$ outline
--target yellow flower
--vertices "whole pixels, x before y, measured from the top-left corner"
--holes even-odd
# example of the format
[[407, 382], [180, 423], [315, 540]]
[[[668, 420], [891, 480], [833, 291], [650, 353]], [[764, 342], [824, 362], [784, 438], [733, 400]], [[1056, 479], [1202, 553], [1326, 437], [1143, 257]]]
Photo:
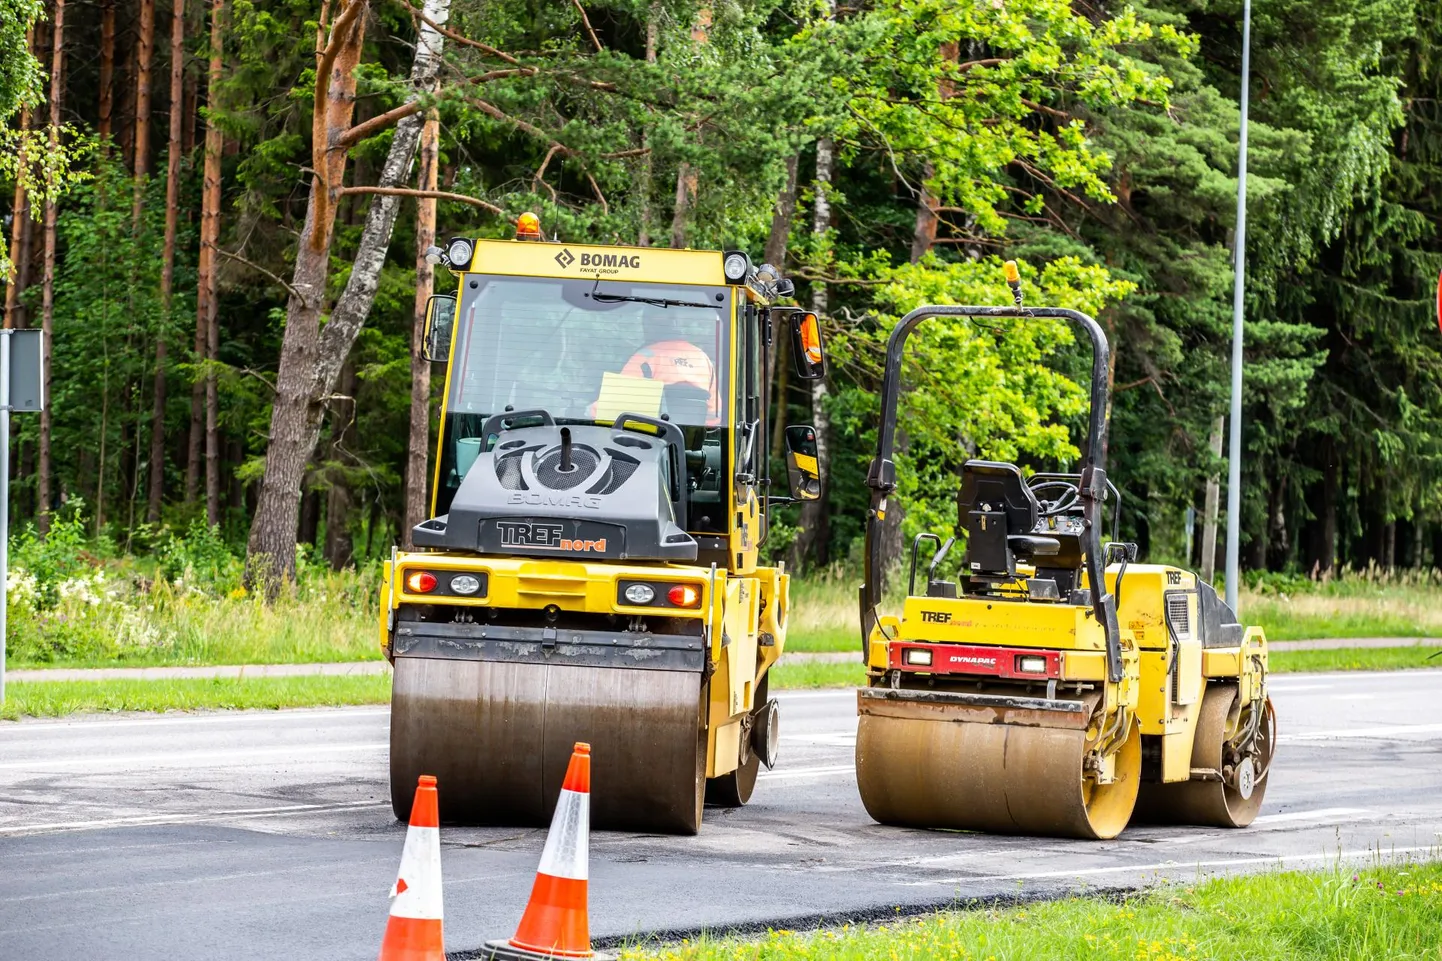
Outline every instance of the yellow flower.
[[247, 589], [242, 585], [231, 590], [228, 596], [232, 599], [244, 599], [248, 594]]

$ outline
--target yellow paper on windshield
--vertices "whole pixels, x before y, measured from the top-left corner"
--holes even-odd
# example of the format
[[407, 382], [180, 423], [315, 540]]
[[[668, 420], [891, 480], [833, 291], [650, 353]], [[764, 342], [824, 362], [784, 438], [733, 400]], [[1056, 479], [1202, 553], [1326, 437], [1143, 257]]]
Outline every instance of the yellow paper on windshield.
[[634, 413], [656, 417], [660, 415], [664, 385], [661, 381], [647, 378], [633, 377], [617, 373], [604, 372], [599, 398], [596, 404], [596, 420], [610, 422], [623, 413]]

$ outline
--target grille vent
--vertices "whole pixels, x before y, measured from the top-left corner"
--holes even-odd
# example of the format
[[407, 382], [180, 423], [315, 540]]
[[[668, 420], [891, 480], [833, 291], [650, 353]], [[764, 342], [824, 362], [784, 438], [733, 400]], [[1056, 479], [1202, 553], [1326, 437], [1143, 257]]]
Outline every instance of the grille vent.
[[1174, 593], [1167, 596], [1166, 613], [1169, 626], [1174, 636], [1179, 638], [1190, 637], [1191, 631], [1188, 595], [1184, 593]]
[[577, 445], [572, 447], [572, 470], [564, 472], [560, 469], [561, 459], [561, 452], [559, 448], [553, 449], [539, 456], [535, 464], [535, 477], [540, 484], [552, 490], [567, 490], [578, 486], [590, 478], [599, 464], [601, 458], [597, 452], [589, 448]]
[[495, 471], [500, 485], [506, 490], [527, 490], [528, 486], [524, 480], [521, 463], [522, 453], [518, 452], [499, 457], [495, 463]]
[[639, 467], [638, 461], [616, 450], [607, 449], [606, 453], [610, 454], [610, 462], [607, 470], [599, 482], [588, 489], [587, 494], [607, 495], [612, 494], [626, 483]]

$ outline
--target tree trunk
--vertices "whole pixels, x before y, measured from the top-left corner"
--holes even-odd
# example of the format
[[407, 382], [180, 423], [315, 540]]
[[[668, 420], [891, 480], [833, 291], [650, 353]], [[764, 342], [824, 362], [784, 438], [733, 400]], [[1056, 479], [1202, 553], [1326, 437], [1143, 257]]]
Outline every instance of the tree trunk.
[[[23, 327], [21, 316], [22, 270], [28, 255], [28, 237], [31, 232], [31, 215], [27, 192], [22, 178], [17, 177], [13, 195], [11, 229], [7, 253], [10, 259], [10, 267], [6, 279], [4, 327], [8, 330]], [[17, 167], [23, 170], [27, 164], [26, 143], [25, 137], [30, 127], [30, 112], [28, 108], [23, 108], [19, 117], [20, 150], [17, 160]], [[27, 50], [33, 52], [34, 28], [27, 32]]]
[[912, 244], [909, 258], [911, 263], [917, 263], [930, 249], [936, 239], [938, 228], [938, 219], [935, 208], [939, 205], [939, 199], [924, 186], [925, 182], [935, 175], [934, 166], [928, 161], [923, 168], [923, 187], [918, 198]]
[[[827, 406], [828, 388], [824, 377], [809, 381], [812, 425], [815, 429], [820, 480], [820, 495], [818, 499], [804, 502], [799, 519], [800, 530], [794, 547], [795, 563], [799, 566], [806, 557], [813, 557], [820, 565], [827, 562], [827, 504], [829, 492], [829, 470], [828, 457], [831, 439], [830, 421]], [[812, 225], [813, 236], [824, 239], [831, 227], [831, 209], [829, 195], [832, 181], [834, 158], [834, 142], [827, 137], [817, 141], [815, 185]], [[823, 282], [816, 281], [813, 285], [811, 308], [820, 316], [827, 312], [829, 305], [829, 290]]]
[[[1208, 475], [1205, 488], [1203, 531], [1200, 560], [1200, 576], [1205, 583], [1213, 584], [1215, 580], [1217, 535], [1220, 498], [1220, 476], [1216, 472]], [[1225, 417], [1219, 416], [1215, 422], [1209, 438], [1209, 448], [1215, 461], [1221, 457]]]
[[695, 201], [698, 185], [698, 176], [689, 164], [683, 162], [678, 170], [674, 203], [670, 247], [675, 248], [683, 248], [687, 246], [688, 223], [689, 212]]
[[[197, 272], [196, 331], [194, 341], [194, 357], [201, 362], [209, 359], [211, 304], [217, 284], [215, 244], [219, 237], [220, 169], [223, 135], [217, 125], [208, 122], [205, 139], [200, 239]], [[195, 503], [201, 482], [202, 458], [207, 431], [207, 389], [210, 378], [208, 374], [192, 383], [191, 412], [186, 475], [186, 503]], [[219, 86], [223, 64], [223, 42], [224, 0], [211, 0], [210, 51], [206, 105], [208, 110], [218, 110]]]
[[[46, 201], [44, 217], [44, 255], [42, 309], [43, 344], [42, 355], [42, 389], [45, 397], [51, 397], [51, 370], [54, 323], [54, 288], [56, 261], [56, 236], [57, 206], [53, 198]], [[53, 13], [49, 116], [50, 121], [49, 146], [52, 154], [58, 151], [63, 89], [65, 0], [55, 0]], [[52, 405], [46, 404], [40, 415], [37, 522], [40, 532], [49, 532], [53, 466], [51, 457]]]
[[[653, 210], [651, 197], [654, 177], [650, 138], [645, 135], [642, 144], [646, 151], [641, 158], [641, 171], [638, 192], [641, 199], [640, 224], [637, 246], [650, 246]], [[657, 46], [661, 8], [658, 0], [650, 5], [646, 26], [645, 59], [648, 64], [655, 64], [657, 59]]]
[[[205, 134], [195, 346], [195, 358], [204, 361], [205, 375], [193, 384], [190, 438], [187, 465], [187, 501], [193, 503], [199, 492], [203, 451], [207, 514], [209, 524], [219, 523], [218, 496], [218, 448], [213, 455], [212, 450], [217, 441], [218, 399], [213, 365], [218, 338], [218, 264], [216, 249], [220, 232], [222, 131], [217, 124], [208, 122]], [[207, 97], [207, 110], [218, 111], [223, 64], [224, 0], [212, 0]]]
[[306, 216], [297, 250], [273, 405], [265, 471], [247, 548], [246, 583], [274, 598], [283, 580], [293, 576], [300, 485], [317, 440], [324, 409], [323, 402], [335, 380], [320, 381], [319, 318], [325, 294], [336, 204], [344, 176], [347, 152], [340, 140], [349, 131], [354, 110], [356, 82], [355, 69], [362, 56], [367, 0], [344, 0], [323, 47], [317, 38], [318, 65], [312, 129], [313, 175]]
[[[340, 46], [327, 99], [318, 101], [314, 135], [318, 157], [316, 170], [325, 172], [326, 181], [315, 178], [294, 273], [272, 420], [266, 467], [248, 546], [247, 577], [251, 583], [263, 582], [272, 593], [293, 570], [293, 546], [299, 485], [318, 439], [325, 398], [329, 395], [372, 304], [399, 203], [397, 196], [379, 195], [372, 203], [351, 274], [323, 332], [318, 330], [319, 298], [323, 297], [334, 208], [322, 191], [340, 187], [346, 156], [345, 149], [326, 150], [327, 141], [335, 143], [349, 127], [354, 84], [353, 70], [360, 53], [360, 27], [348, 27], [355, 35], [348, 40], [337, 36], [340, 24], [362, 0], [349, 0], [337, 19], [331, 42]], [[405, 180], [425, 120], [418, 114], [410, 114], [398, 123], [380, 178], [382, 187], [393, 187]], [[443, 38], [423, 22], [410, 75], [416, 92], [430, 88], [439, 69]], [[449, 0], [426, 0], [423, 10], [429, 20], [444, 25], [449, 13]]]
[[[434, 198], [421, 198], [418, 202], [416, 236], [417, 266], [416, 270], [417, 284], [414, 311], [411, 351], [412, 381], [406, 483], [406, 500], [402, 536], [406, 550], [413, 549], [411, 534], [413, 527], [429, 517], [427, 495], [427, 469], [429, 441], [429, 408], [431, 389], [431, 364], [422, 355], [427, 301], [433, 288], [434, 268], [426, 259], [425, 252], [434, 242], [436, 230], [436, 202]], [[420, 160], [417, 182], [420, 189], [434, 192], [437, 188], [438, 158], [438, 120], [433, 114], [425, 123], [421, 139]]]
[[143, 209], [144, 187], [149, 161], [149, 125], [151, 72], [154, 46], [155, 0], [139, 0], [139, 19], [137, 45], [137, 69], [135, 87], [135, 113], [133, 159], [134, 187], [132, 220], [138, 232]]
[[296, 539], [298, 544], [307, 544], [315, 547], [318, 538], [321, 496], [317, 489], [311, 489], [304, 492], [301, 499], [300, 517]]
[[113, 84], [115, 60], [116, 23], [115, 0], [101, 0], [101, 26], [97, 132], [100, 138], [102, 151], [108, 149], [108, 141], [113, 132]]
[[183, 86], [185, 59], [184, 41], [185, 23], [185, 0], [174, 0], [172, 13], [169, 129], [168, 134], [166, 203], [161, 286], [162, 322], [157, 334], [155, 369], [153, 383], [150, 447], [150, 468], [147, 505], [147, 522], [154, 524], [159, 522], [164, 492], [164, 477], [167, 337], [170, 328], [178, 220], [179, 187], [184, 104]]
[[[350, 528], [350, 514], [354, 499], [346, 478], [342, 472], [338, 471], [328, 485], [327, 508], [327, 525], [324, 554], [333, 570], [340, 570], [352, 563], [354, 556], [354, 543]], [[340, 461], [344, 451], [354, 447], [356, 409], [353, 401], [348, 407], [345, 424], [336, 424], [337, 417], [333, 416], [332, 461]], [[338, 383], [339, 393], [353, 398], [356, 390], [356, 377], [354, 365], [347, 360], [342, 369]]]
[[[764, 249], [764, 262], [772, 264], [781, 275], [785, 276], [785, 263], [790, 230], [795, 212], [798, 178], [799, 155], [792, 155], [786, 162], [787, 177], [779, 193], [775, 204], [767, 242]], [[783, 339], [778, 331], [773, 342], [773, 348], [767, 353], [766, 381], [767, 385], [776, 383], [776, 365]], [[782, 398], [784, 403], [784, 393], [780, 393]]]

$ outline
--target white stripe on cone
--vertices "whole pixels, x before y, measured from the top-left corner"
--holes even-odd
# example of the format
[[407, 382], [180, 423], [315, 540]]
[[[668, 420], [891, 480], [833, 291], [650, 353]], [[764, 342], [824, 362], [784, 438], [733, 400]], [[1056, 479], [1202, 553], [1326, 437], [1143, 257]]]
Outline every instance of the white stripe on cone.
[[540, 861], [539, 872], [554, 877], [582, 880], [588, 879], [589, 793], [562, 790], [558, 804]]
[[443, 918], [439, 832], [439, 828], [410, 826], [407, 833], [397, 880], [391, 890], [390, 916], [414, 919], [439, 921]]

